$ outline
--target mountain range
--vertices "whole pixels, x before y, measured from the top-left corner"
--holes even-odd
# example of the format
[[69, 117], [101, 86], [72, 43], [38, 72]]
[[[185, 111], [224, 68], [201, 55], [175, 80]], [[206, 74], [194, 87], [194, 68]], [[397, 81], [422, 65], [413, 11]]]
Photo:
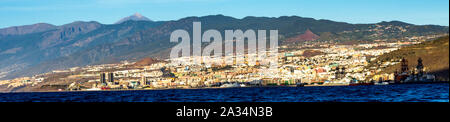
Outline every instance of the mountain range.
[[224, 30], [234, 30], [238, 29], [245, 30], [249, 29], [258, 30], [278, 30], [281, 44], [288, 44], [292, 42], [287, 41], [297, 37], [308, 37], [308, 39], [321, 40], [332, 40], [345, 41], [364, 40], [371, 41], [379, 39], [393, 40], [405, 37], [448, 33], [448, 26], [428, 25], [415, 25], [397, 21], [375, 23], [373, 24], [352, 24], [343, 22], [339, 22], [294, 16], [268, 17], [255, 17], [251, 16], [240, 19], [222, 15], [213, 15], [198, 17], [188, 17], [177, 20], [165, 21], [152, 21], [138, 13], [134, 15], [124, 18], [113, 24], [103, 24], [93, 21], [87, 22], [79, 21], [59, 26], [43, 23], [22, 26], [18, 26], [0, 29], [0, 79], [9, 79], [22, 76], [30, 76], [35, 74], [47, 72], [58, 69], [64, 69], [72, 67], [108, 63], [112, 63], [124, 60], [137, 60], [146, 57], [166, 58], [172, 46], [177, 45], [174, 43], [170, 43], [169, 38], [172, 31], [179, 29], [183, 29], [192, 32], [192, 22], [202, 22], [202, 32], [211, 29], [216, 29], [224, 35]]

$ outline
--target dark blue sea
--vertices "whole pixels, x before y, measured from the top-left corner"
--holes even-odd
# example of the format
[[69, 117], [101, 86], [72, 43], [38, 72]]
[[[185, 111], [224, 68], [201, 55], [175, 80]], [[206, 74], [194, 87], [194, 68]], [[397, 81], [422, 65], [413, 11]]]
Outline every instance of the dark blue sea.
[[409, 84], [397, 85], [375, 86], [341, 86], [319, 87], [266, 87], [215, 89], [183, 89], [161, 90], [118, 91], [95, 91], [71, 92], [17, 93], [0, 93], [0, 102], [449, 102], [449, 83], [443, 83], [441, 84]]

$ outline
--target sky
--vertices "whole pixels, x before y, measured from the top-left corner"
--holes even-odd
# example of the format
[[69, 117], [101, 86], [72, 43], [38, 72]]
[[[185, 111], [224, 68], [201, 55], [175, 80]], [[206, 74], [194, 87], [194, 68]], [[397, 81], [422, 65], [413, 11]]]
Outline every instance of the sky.
[[449, 0], [0, 0], [0, 28], [39, 23], [48, 23], [56, 25], [61, 25], [77, 21], [97, 21], [104, 24], [111, 24], [124, 17], [129, 16], [137, 12], [155, 21], [177, 20], [189, 16], [198, 16], [215, 15], [220, 14], [237, 18], [242, 18], [248, 16], [263, 16], [268, 17], [291, 16], [311, 17], [317, 19], [326, 19], [335, 21], [352, 23], [356, 24], [365, 23], [373, 23], [396, 20], [419, 25], [431, 24], [449, 26]]

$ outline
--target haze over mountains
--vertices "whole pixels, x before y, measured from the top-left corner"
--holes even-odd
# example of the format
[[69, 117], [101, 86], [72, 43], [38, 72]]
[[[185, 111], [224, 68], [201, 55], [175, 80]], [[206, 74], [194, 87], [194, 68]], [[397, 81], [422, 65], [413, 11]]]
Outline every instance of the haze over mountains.
[[[192, 33], [192, 23], [197, 21], [202, 22], [202, 32], [212, 28], [218, 30], [223, 34], [224, 30], [248, 29], [259, 30], [279, 30], [279, 39], [282, 44], [286, 40], [293, 40], [295, 43], [295, 37], [298, 37], [307, 32], [305, 36], [309, 39], [345, 41], [363, 40], [372, 41], [378, 39], [395, 39], [407, 36], [448, 33], [448, 26], [424, 25], [414, 25], [397, 21], [376, 23], [374, 24], [352, 24], [327, 20], [320, 20], [295, 16], [269, 17], [247, 17], [240, 19], [222, 15], [214, 15], [199, 17], [187, 17], [179, 20], [165, 21], [153, 21], [137, 13], [133, 15], [122, 19], [115, 24], [106, 25], [93, 21], [88, 22], [78, 21], [64, 25], [58, 26], [42, 23], [31, 25], [13, 27], [0, 29], [0, 79], [8, 79], [23, 76], [28, 76], [53, 70], [94, 64], [111, 63], [123, 60], [136, 60], [145, 57], [153, 57], [166, 58], [172, 46], [177, 44], [168, 42], [171, 32], [177, 29], [184, 29]], [[287, 41], [283, 44], [288, 44], [292, 42]]]

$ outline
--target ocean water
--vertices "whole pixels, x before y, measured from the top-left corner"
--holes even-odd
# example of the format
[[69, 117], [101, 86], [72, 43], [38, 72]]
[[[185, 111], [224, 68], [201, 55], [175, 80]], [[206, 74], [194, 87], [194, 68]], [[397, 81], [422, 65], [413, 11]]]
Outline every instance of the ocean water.
[[373, 86], [341, 86], [319, 87], [265, 87], [243, 88], [209, 89], [183, 89], [161, 90], [116, 91], [94, 91], [72, 92], [56, 92], [34, 93], [0, 93], [0, 102], [449, 102], [449, 83], [443, 83], [441, 84], [409, 84], [399, 85]]

